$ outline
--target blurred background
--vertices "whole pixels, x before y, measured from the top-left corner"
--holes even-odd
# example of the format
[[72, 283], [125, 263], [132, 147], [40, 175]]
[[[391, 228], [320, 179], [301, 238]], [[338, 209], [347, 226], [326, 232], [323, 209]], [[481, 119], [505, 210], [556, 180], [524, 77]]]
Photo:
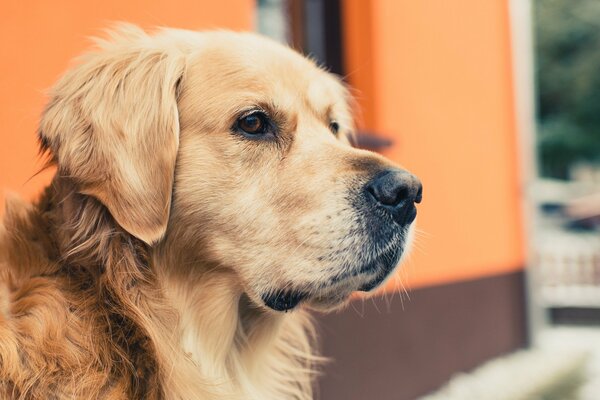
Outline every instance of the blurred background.
[[106, 0], [98, 2], [76, 0], [30, 1], [2, 0], [0, 10], [0, 187], [32, 200], [50, 180], [52, 170], [36, 175], [42, 165], [37, 155], [36, 126], [46, 98], [43, 93], [90, 43], [88, 37], [97, 35], [113, 21], [129, 21], [147, 28], [166, 26], [193, 29], [257, 30], [312, 56], [350, 85], [357, 100], [358, 145], [386, 155], [418, 175], [425, 185], [425, 199], [419, 207], [417, 244], [395, 280], [371, 299], [356, 298], [346, 310], [330, 315], [317, 315], [324, 354], [332, 358], [319, 381], [318, 398], [323, 400], [488, 399], [600, 399], [600, 88], [600, 3], [596, 0], [227, 0]]

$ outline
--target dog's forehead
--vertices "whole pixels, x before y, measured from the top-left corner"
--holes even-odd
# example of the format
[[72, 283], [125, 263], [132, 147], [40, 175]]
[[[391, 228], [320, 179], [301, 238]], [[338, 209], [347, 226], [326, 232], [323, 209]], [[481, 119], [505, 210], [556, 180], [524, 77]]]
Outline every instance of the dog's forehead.
[[295, 51], [274, 41], [255, 34], [221, 32], [208, 37], [202, 46], [192, 58], [188, 68], [187, 79], [196, 90], [212, 90], [217, 87], [221, 94], [236, 92], [237, 96], [232, 100], [274, 103], [281, 108], [286, 109], [308, 106], [314, 113], [325, 114], [337, 103], [346, 101], [343, 85], [331, 74], [321, 69], [311, 60], [306, 58]]

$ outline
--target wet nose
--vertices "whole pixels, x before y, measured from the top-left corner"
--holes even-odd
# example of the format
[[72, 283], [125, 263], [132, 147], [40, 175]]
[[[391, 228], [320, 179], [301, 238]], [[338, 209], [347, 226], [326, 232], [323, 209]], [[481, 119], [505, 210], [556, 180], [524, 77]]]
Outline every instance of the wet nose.
[[378, 206], [390, 212], [398, 224], [409, 224], [414, 221], [416, 214], [416, 210], [415, 203], [420, 203], [422, 199], [422, 185], [418, 178], [412, 174], [406, 171], [397, 169], [389, 169], [378, 174], [365, 186], [366, 190]]

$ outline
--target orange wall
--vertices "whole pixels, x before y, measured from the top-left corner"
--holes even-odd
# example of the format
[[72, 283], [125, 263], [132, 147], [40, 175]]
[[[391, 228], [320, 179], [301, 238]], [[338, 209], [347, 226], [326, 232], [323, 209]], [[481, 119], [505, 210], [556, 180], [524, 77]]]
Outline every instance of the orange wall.
[[418, 226], [422, 231], [408, 263], [400, 274], [406, 284], [415, 287], [502, 273], [520, 269], [524, 263], [524, 249], [520, 214], [514, 103], [512, 85], [508, 0], [458, 0], [448, 1], [426, 0], [344, 0], [344, 12], [347, 71], [350, 82], [360, 90], [359, 103], [365, 107], [363, 125], [394, 138], [395, 146], [386, 154], [418, 175], [424, 183], [424, 201], [419, 207]]
[[50, 172], [27, 181], [42, 166], [38, 161], [35, 134], [39, 117], [45, 101], [43, 93], [69, 65], [69, 61], [88, 47], [90, 43], [87, 37], [101, 34], [101, 30], [115, 21], [132, 22], [148, 28], [155, 26], [168, 26], [194, 29], [225, 28], [244, 30], [252, 29], [255, 6], [255, 0], [228, 0], [226, 8], [223, 2], [208, 0], [116, 0], [91, 1], [71, 0], [37, 1], [3, 0], [0, 4], [0, 131], [0, 210], [3, 210], [4, 195], [2, 191], [7, 189], [19, 193], [26, 198], [32, 198], [50, 180]]

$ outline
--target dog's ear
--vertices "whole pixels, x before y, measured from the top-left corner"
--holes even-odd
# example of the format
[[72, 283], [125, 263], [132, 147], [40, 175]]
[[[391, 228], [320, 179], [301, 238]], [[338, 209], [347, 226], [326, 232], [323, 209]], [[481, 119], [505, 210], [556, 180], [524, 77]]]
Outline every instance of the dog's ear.
[[94, 197], [104, 204], [119, 225], [133, 235], [151, 245], [164, 235], [169, 215], [176, 157], [179, 141], [179, 118], [177, 104], [177, 87], [184, 71], [185, 57], [177, 48], [161, 47], [160, 42], [137, 28], [129, 26], [112, 35], [111, 41], [99, 41], [100, 49], [83, 57], [80, 64], [64, 75], [50, 92], [51, 99], [42, 117], [39, 134], [42, 146], [51, 152], [61, 175], [74, 179], [80, 192]]

